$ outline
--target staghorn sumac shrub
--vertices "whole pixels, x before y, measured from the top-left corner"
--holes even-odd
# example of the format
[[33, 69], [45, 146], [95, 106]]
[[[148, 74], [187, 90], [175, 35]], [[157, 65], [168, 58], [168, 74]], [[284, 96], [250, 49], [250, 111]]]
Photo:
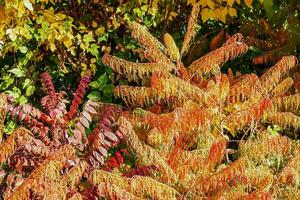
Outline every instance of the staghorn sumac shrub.
[[[87, 101], [82, 105], [91, 78], [86, 74], [82, 78], [69, 107], [64, 92], [56, 92], [47, 73], [41, 75], [42, 82], [46, 89], [47, 94], [40, 102], [45, 112], [28, 105], [14, 105], [9, 97], [2, 101], [2, 110], [32, 131], [20, 128], [0, 144], [0, 160], [7, 168], [0, 172], [6, 186], [5, 199], [16, 199], [44, 198], [53, 199], [95, 199], [99, 198], [116, 199], [252, 199], [275, 199], [290, 198], [298, 192], [299, 160], [299, 143], [286, 135], [299, 132], [299, 94], [289, 72], [295, 70], [298, 63], [296, 56], [285, 56], [261, 76], [251, 74], [239, 76], [230, 72], [226, 74], [221, 72], [222, 65], [227, 62], [245, 54], [248, 50], [242, 34], [238, 33], [231, 36], [218, 48], [196, 60], [186, 67], [182, 60], [196, 33], [195, 14], [199, 5], [195, 5], [181, 50], [169, 34], [164, 35], [164, 44], [151, 35], [147, 28], [135, 22], [128, 24], [133, 36], [142, 46], [144, 50], [143, 56], [151, 63], [134, 63], [108, 55], [103, 56], [103, 63], [111, 67], [118, 76], [128, 79], [130, 83], [117, 86], [114, 90], [116, 98], [120, 98], [126, 106]], [[133, 155], [135, 166], [125, 171], [119, 170], [125, 158], [118, 150], [110, 159], [110, 147], [116, 147], [120, 143], [125, 144], [129, 154]], [[270, 131], [272, 125], [280, 126], [280, 131]], [[10, 173], [8, 169], [14, 169], [15, 173]]]

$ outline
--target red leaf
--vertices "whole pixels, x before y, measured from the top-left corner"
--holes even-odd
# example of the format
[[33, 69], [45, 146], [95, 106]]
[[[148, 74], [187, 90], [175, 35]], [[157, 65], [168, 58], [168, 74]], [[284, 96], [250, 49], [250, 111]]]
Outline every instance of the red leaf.
[[124, 159], [120, 152], [116, 152], [116, 154], [115, 154], [118, 161], [118, 163], [123, 164], [124, 160]]

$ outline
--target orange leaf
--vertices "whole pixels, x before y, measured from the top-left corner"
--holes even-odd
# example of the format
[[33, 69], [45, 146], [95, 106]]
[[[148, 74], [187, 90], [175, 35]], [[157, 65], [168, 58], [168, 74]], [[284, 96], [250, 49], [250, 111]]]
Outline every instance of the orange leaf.
[[232, 6], [233, 5], [235, 0], [227, 0], [227, 3], [231, 8]]
[[253, 0], [245, 0], [245, 4], [249, 7], [251, 7], [251, 6], [253, 2]]

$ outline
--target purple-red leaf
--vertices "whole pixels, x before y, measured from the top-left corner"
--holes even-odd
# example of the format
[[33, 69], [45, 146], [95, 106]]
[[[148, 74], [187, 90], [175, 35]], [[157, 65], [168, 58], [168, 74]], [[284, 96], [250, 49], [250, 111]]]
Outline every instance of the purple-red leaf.
[[108, 153], [106, 149], [102, 147], [101, 148], [100, 146], [99, 151], [104, 157], [107, 157]]
[[111, 140], [115, 142], [118, 142], [118, 139], [113, 132], [105, 132], [104, 135]]
[[84, 111], [83, 110], [82, 115], [90, 122], [92, 122], [92, 118], [90, 114], [88, 112]]
[[87, 128], [89, 128], [89, 124], [90, 125], [88, 120], [84, 117], [81, 117], [80, 119], [80, 123]]
[[93, 114], [97, 114], [97, 111], [91, 106], [87, 104], [86, 104], [84, 109], [88, 112]]

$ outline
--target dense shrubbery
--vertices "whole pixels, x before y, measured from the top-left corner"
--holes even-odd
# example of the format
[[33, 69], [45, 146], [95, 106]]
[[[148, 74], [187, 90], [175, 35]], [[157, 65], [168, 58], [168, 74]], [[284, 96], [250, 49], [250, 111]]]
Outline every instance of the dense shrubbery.
[[297, 1], [278, 2], [269, 0], [263, 2], [248, 0], [196, 1], [40, 1], [23, 0], [19, 1], [0, 1], [0, 52], [1, 56], [0, 105], [0, 163], [0, 192], [4, 198], [15, 199], [45, 198], [50, 199], [90, 199], [102, 197], [117, 199], [137, 198], [170, 199], [182, 198], [197, 199], [204, 197], [235, 199], [293, 198], [299, 194], [299, 161], [298, 154], [300, 73], [296, 57], [287, 55], [299, 55], [299, 25]]

